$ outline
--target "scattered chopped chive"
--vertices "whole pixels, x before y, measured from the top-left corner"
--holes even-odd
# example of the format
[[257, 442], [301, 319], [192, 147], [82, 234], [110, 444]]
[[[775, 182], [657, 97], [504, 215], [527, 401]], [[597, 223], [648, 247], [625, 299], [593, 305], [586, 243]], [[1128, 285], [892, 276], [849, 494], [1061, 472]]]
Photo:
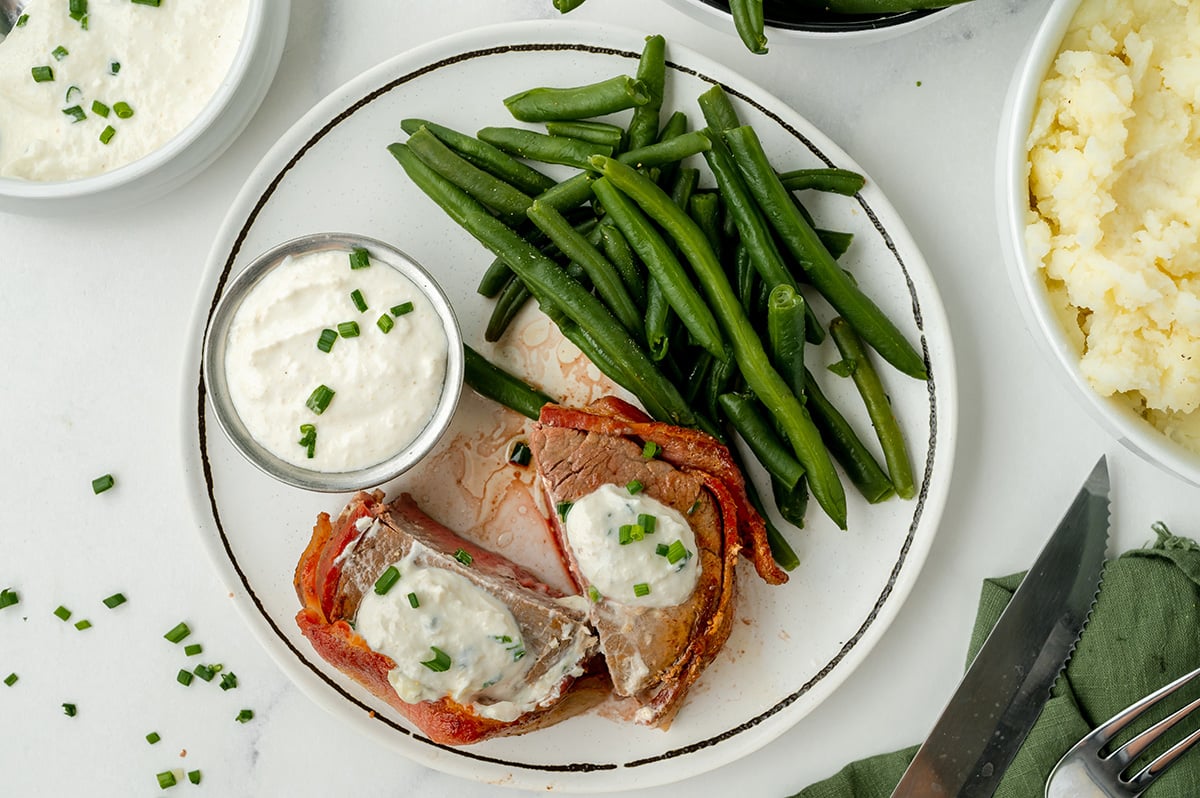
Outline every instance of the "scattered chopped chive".
[[0, 609], [19, 603], [19, 596], [15, 591], [9, 588], [0, 590]]
[[119, 592], [103, 599], [103, 604], [110, 609], [116, 608], [127, 601], [126, 597], [121, 593]]
[[161, 0], [132, 0], [133, 3], [143, 5], [155, 7], [159, 7], [161, 3]]
[[75, 704], [71, 703], [62, 703], [63, 710], [65, 715], [69, 717], [75, 717], [77, 714], [77, 708]]
[[675, 564], [681, 560], [688, 558], [690, 555], [684, 546], [681, 540], [675, 540], [670, 544], [666, 556], [669, 563]]
[[849, 377], [854, 373], [857, 367], [856, 361], [850, 358], [846, 358], [828, 366], [828, 370], [840, 377]]
[[75, 629], [82, 631], [92, 627], [92, 625], [90, 621], [86, 619], [83, 619], [75, 623]]
[[557, 503], [556, 510], [557, 514], [564, 522], [573, 504], [574, 503], [565, 501]]
[[54, 81], [54, 74], [53, 69], [49, 66], [35, 66], [31, 71], [34, 82], [49, 82]]
[[202, 776], [200, 769], [187, 772], [187, 777], [192, 784], [196, 785], [200, 784]]
[[386, 595], [400, 578], [400, 573], [394, 565], [389, 565], [380, 576], [374, 584], [374, 592], [379, 595]]
[[520, 648], [513, 651], [513, 660], [514, 662], [518, 661], [524, 657], [526, 653], [525, 648]]
[[87, 14], [88, 8], [88, 4], [87, 0], [69, 0], [68, 7], [70, 17], [77, 21], [82, 21]]
[[323, 384], [321, 384], [312, 392], [306, 401], [306, 406], [316, 414], [320, 415], [324, 413], [336, 392], [332, 390]]
[[413, 609], [419, 608], [420, 604], [419, 600], [416, 594], [411, 592], [407, 594], [407, 598], [410, 605]]
[[55, 609], [53, 614], [58, 617], [64, 622], [68, 621], [72, 614], [70, 610], [61, 605]]
[[19, 679], [18, 675], [14, 672], [9, 674], [4, 680], [4, 684], [10, 687], [14, 685]]
[[698, 509], [700, 505], [700, 500], [698, 497], [693, 503], [689, 509], [687, 514], [690, 515], [694, 513]]
[[109, 143], [115, 134], [115, 129], [110, 124], [102, 131], [99, 137], [100, 141], [105, 144]]
[[73, 118], [76, 123], [86, 120], [86, 113], [80, 105], [75, 105], [70, 107], [62, 109], [62, 113]]
[[639, 493], [644, 489], [644, 485], [640, 481], [635, 479], [628, 482], [626, 488], [631, 495], [635, 495]]
[[650, 594], [650, 586], [646, 583], [638, 583], [633, 586], [634, 595], [638, 597], [643, 597]]
[[395, 325], [392, 317], [386, 314], [382, 314], [378, 319], [376, 323], [380, 330], [385, 334], [389, 333]]
[[23, 27], [27, 24], [29, 17], [28, 13], [20, 15], [15, 24], [15, 27]]
[[642, 455], [644, 459], [651, 459], [657, 456], [661, 451], [661, 447], [656, 443], [652, 441], [646, 441], [643, 447]]
[[656, 545], [656, 550], [655, 548], [656, 555], [666, 557], [669, 552], [669, 546], [666, 544], [660, 544], [662, 543]]
[[347, 322], [339, 323], [337, 326], [338, 333], [343, 338], [347, 338], [358, 337], [360, 334], [360, 330], [356, 321], [349, 321]]
[[178, 644], [189, 635], [191, 631], [185, 622], [181, 622], [164, 634], [164, 638], [172, 643]]
[[196, 666], [193, 670], [194, 675], [204, 681], [209, 682], [214, 678], [215, 672], [210, 666], [201, 664]]
[[656, 516], [642, 513], [638, 515], [637, 523], [643, 528], [645, 534], [654, 534], [656, 527]]
[[474, 558], [464, 549], [459, 547], [454, 554], [455, 559], [466, 566], [471, 566]]
[[350, 295], [352, 301], [357, 309], [361, 312], [365, 312], [368, 308], [366, 301], [360, 289], [355, 289]]
[[197, 643], [186, 645], [184, 651], [186, 656], [194, 656], [202, 652], [202, 645]]
[[77, 85], [71, 85], [67, 90], [64, 97], [64, 102], [70, 102], [74, 94], [75, 95], [82, 95], [82, 90]]
[[60, 61], [68, 55], [69, 55], [69, 51], [63, 46], [59, 45], [51, 51], [51, 55], [58, 61]]
[[111, 474], [105, 474], [93, 480], [91, 484], [94, 494], [99, 494], [112, 488], [115, 483], [114, 479]]
[[238, 685], [237, 675], [232, 672], [228, 672], [221, 675], [220, 686], [222, 690], [227, 690], [236, 688]]
[[177, 782], [174, 773], [171, 771], [166, 771], [156, 774], [156, 776], [160, 789], [166, 789], [175, 786]]
[[598, 603], [602, 599], [602, 595], [598, 589], [593, 585], [589, 585], [587, 590], [590, 600], [594, 603]]
[[315, 453], [316, 435], [316, 427], [312, 424], [300, 424], [301, 437], [298, 441], [299, 445], [306, 447], [306, 454], [308, 459], [312, 459]]
[[338, 334], [336, 330], [326, 328], [322, 330], [317, 343], [317, 347], [321, 352], [329, 353], [338, 337]]
[[354, 248], [349, 255], [350, 267], [353, 270], [368, 268], [370, 265], [369, 252], [364, 248]]
[[511, 636], [507, 635], [492, 635], [493, 639], [502, 644], [507, 644], [512, 642]]
[[149, 744], [153, 745], [159, 742], [161, 739], [160, 735], [155, 731], [153, 731], [145, 735], [145, 739]]
[[120, 62], [116, 61], [112, 61], [110, 64], [110, 71], [109, 69], [111, 75], [116, 75], [120, 72], [121, 66]]
[[180, 669], [177, 674], [177, 681], [184, 686], [190, 686], [194, 677], [193, 673], [185, 669]]
[[253, 711], [249, 709], [241, 709], [236, 716], [236, 721], [243, 724], [253, 719], [254, 715]]
[[508, 459], [509, 463], [522, 466], [528, 466], [531, 460], [531, 449], [524, 441], [518, 441], [513, 447]]
[[224, 668], [223, 664], [217, 663], [209, 666], [213, 673], [217, 673], [221, 672]]
[[632, 525], [626, 524], [620, 526], [618, 529], [618, 539], [620, 545], [627, 545], [631, 543], [633, 539], [631, 533]]
[[428, 661], [423, 661], [420, 663], [432, 671], [439, 672], [443, 672], [448, 671], [452, 663], [451, 658], [444, 652], [436, 647], [430, 647], [434, 654], [434, 658]]
[[392, 307], [390, 310], [393, 315], [398, 318], [408, 313], [413, 311], [414, 307], [412, 301], [408, 301]]
[[89, 17], [86, 13], [79, 18], [80, 25], [82, 30], [88, 30], [89, 26]]

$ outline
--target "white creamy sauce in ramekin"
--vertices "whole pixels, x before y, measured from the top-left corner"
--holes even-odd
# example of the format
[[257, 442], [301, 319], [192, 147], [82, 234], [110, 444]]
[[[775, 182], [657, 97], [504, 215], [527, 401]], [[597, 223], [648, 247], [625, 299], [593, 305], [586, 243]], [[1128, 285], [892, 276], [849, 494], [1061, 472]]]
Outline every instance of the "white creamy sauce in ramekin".
[[[223, 0], [201, 3], [196, 0], [163, 0], [156, 6], [124, 0], [86, 0], [86, 25], [70, 16], [68, 0], [34, 0], [25, 10], [26, 20], [0, 43], [0, 176], [37, 181], [71, 180], [108, 172], [142, 158], [166, 144], [199, 116], [228, 74], [242, 39], [248, 13], [248, 0]], [[54, 80], [35, 81], [32, 70], [49, 67]], [[122, 118], [114, 111], [118, 103], [125, 103], [133, 113]], [[76, 117], [64, 112], [74, 108]]]
[[[606, 599], [630, 606], [659, 607], [677, 606], [690, 597], [697, 583], [700, 567], [693, 530], [681, 513], [641, 492], [632, 494], [627, 486], [605, 484], [574, 502], [566, 511], [564, 527], [571, 550], [582, 574], [594, 590], [592, 600]], [[640, 516], [654, 517], [654, 532], [640, 536], [621, 533], [621, 527], [638, 525]], [[673, 543], [676, 547], [668, 557]]]
[[[345, 472], [374, 465], [405, 449], [425, 429], [440, 400], [447, 367], [447, 340], [441, 318], [426, 295], [401, 272], [372, 257], [368, 268], [352, 269], [348, 250], [328, 250], [286, 258], [249, 291], [236, 311], [228, 330], [224, 366], [231, 402], [250, 435], [265, 448], [287, 462], [316, 471]], [[318, 346], [323, 332], [350, 322], [357, 323], [358, 336], [336, 338], [327, 353]], [[310, 396], [322, 385], [334, 394], [320, 413], [308, 405]], [[314, 427], [315, 441], [311, 447], [301, 443], [308, 425]], [[360, 312], [351, 295], [358, 290], [367, 309]], [[406, 303], [413, 303], [410, 312], [392, 312]], [[379, 324], [382, 317], [392, 326], [385, 334]]]

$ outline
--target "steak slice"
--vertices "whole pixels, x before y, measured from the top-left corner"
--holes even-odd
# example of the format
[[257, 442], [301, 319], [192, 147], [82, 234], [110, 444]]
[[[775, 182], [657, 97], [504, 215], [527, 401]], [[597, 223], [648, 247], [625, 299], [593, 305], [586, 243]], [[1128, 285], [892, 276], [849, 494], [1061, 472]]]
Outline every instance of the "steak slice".
[[[356, 494], [334, 523], [322, 512], [296, 570], [294, 584], [303, 607], [296, 619], [301, 631], [323, 658], [398, 710], [437, 743], [457, 745], [528, 731], [561, 720], [602, 700], [605, 691], [588, 683], [585, 689], [571, 689], [594, 655], [597, 641], [585, 623], [585, 613], [526, 570], [506, 558], [462, 538], [424, 514], [407, 493], [385, 506], [381, 492]], [[387, 567], [411, 555], [413, 564], [455, 572], [500, 601], [509, 610], [520, 628], [527, 667], [521, 678], [527, 683], [553, 686], [535, 708], [508, 722], [483, 715], [479, 709], [504, 698], [496, 692], [506, 686], [479, 690], [466, 705], [445, 696], [438, 700], [409, 703], [402, 700], [387, 676], [397, 665], [389, 656], [373, 651], [351, 626], [363, 598]]]

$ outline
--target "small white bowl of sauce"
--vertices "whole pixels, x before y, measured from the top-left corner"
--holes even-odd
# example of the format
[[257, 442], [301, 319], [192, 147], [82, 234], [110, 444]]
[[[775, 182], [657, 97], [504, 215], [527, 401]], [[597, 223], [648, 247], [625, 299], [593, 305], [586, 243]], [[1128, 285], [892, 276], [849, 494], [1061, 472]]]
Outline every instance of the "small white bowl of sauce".
[[463, 343], [455, 314], [440, 286], [414, 259], [387, 243], [362, 236], [325, 232], [288, 241], [259, 256], [230, 282], [214, 313], [206, 336], [203, 360], [204, 378], [217, 421], [241, 454], [267, 474], [295, 487], [326, 492], [344, 492], [378, 486], [408, 470], [431, 450], [448, 427], [461, 393], [464, 373]]

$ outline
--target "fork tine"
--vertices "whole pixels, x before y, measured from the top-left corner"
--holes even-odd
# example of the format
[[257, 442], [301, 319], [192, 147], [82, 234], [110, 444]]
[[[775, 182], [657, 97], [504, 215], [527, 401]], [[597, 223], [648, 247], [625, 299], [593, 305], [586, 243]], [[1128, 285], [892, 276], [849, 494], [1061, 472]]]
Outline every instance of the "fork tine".
[[[1200, 742], [1200, 729], [1197, 729], [1157, 758], [1129, 780], [1130, 784], [1140, 790], [1146, 789], [1156, 780], [1177, 760], [1198, 742]], [[1154, 737], [1141, 745], [1143, 749], [1150, 744], [1160, 735], [1200, 707], [1200, 698], [1199, 698], [1149, 729], [1134, 741], [1138, 741], [1146, 737]]]
[[[1088, 739], [1094, 742], [1097, 748], [1102, 748], [1130, 723], [1164, 698], [1184, 686], [1200, 674], [1200, 667], [1162, 687], [1127, 707], [1099, 726], [1088, 735]], [[1111, 755], [1119, 760], [1121, 752], [1127, 749], [1129, 745]], [[1132, 755], [1125, 763], [1132, 760]], [[1140, 752], [1140, 748], [1134, 755]]]

